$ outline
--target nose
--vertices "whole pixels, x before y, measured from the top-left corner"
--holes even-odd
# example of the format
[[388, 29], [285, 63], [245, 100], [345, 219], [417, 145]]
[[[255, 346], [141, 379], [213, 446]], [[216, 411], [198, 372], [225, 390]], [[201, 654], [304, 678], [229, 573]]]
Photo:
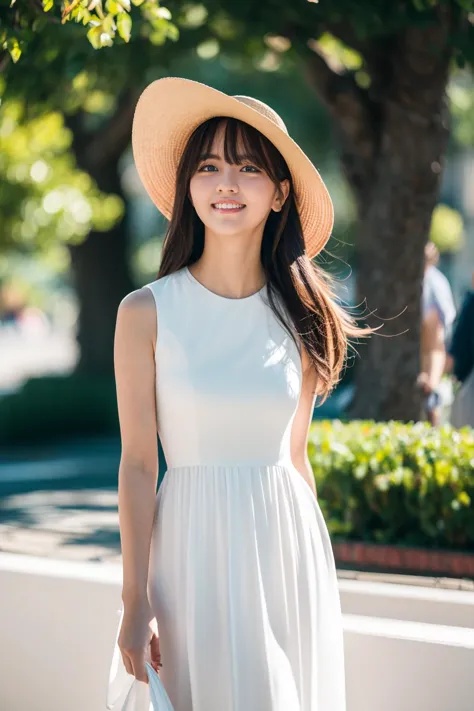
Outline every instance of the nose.
[[216, 189], [219, 194], [228, 193], [235, 194], [239, 192], [239, 187], [235, 175], [234, 166], [226, 164], [224, 168], [221, 172], [220, 179]]

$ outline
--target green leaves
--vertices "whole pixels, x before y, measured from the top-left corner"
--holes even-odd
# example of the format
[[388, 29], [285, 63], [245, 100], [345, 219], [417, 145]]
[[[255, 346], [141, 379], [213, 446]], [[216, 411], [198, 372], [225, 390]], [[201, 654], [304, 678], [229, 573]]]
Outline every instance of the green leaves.
[[90, 42], [94, 49], [98, 49], [102, 46], [101, 41], [102, 33], [102, 29], [100, 25], [98, 25], [93, 27], [88, 31], [87, 36]]
[[[130, 0], [106, 0], [105, 7], [100, 0], [95, 0], [94, 8], [97, 15], [89, 15], [88, 22], [90, 29], [86, 35], [94, 48], [109, 47], [113, 45], [117, 35], [126, 43], [130, 42], [133, 26]], [[175, 42], [179, 36], [177, 27], [171, 23], [171, 12], [165, 7], [161, 7], [156, 0], [132, 0], [134, 6], [140, 7], [144, 33], [153, 44], [162, 45], [168, 38]], [[77, 12], [84, 12], [86, 8], [75, 8], [71, 15], [77, 17]], [[91, 8], [92, 3], [87, 7]]]
[[130, 39], [132, 27], [132, 22], [131, 18], [128, 14], [124, 13], [120, 13], [117, 19], [117, 27], [120, 37], [127, 43]]
[[14, 63], [18, 62], [22, 54], [22, 50], [18, 41], [15, 37], [9, 37], [4, 44], [4, 48], [6, 48], [10, 55]]
[[171, 14], [167, 8], [161, 7], [156, 2], [146, 1], [142, 7], [143, 16], [147, 24], [143, 28], [142, 35], [147, 38], [154, 45], [161, 45], [165, 43], [167, 39], [174, 41], [178, 40], [179, 34], [178, 28], [170, 22]]
[[94, 50], [113, 46], [116, 41], [130, 43], [134, 24], [155, 44], [162, 44], [168, 39], [176, 41], [179, 35], [177, 27], [173, 23], [169, 9], [160, 5], [158, 0], [42, 0], [42, 6], [36, 3], [26, 3], [16, 6], [14, 11], [7, 11], [6, 18], [1, 20], [3, 31], [0, 35], [0, 50], [6, 50], [14, 63], [18, 62], [26, 47], [36, 34], [64, 24], [72, 23], [81, 25], [86, 28], [86, 35]]
[[350, 539], [443, 548], [462, 548], [474, 545], [474, 522], [471, 511], [471, 504], [474, 499], [474, 431], [468, 428], [458, 431], [446, 426], [436, 430], [425, 423], [407, 424], [398, 423], [352, 422], [346, 424], [336, 421], [313, 423], [310, 433], [308, 454], [316, 480], [319, 500], [326, 515], [330, 532], [335, 536], [342, 535]]

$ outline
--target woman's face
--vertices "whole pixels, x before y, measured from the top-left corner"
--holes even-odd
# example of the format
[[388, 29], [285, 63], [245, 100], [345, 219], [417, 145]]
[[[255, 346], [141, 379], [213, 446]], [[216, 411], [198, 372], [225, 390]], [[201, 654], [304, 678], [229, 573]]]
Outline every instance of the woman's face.
[[241, 154], [241, 149], [237, 146], [242, 162], [234, 165], [224, 162], [224, 146], [225, 124], [221, 124], [217, 131], [209, 154], [202, 156], [197, 169], [190, 182], [190, 196], [198, 216], [207, 228], [218, 234], [233, 234], [254, 232], [260, 228], [263, 234], [263, 228], [271, 210], [280, 211], [288, 194], [289, 184], [287, 180], [281, 183], [282, 195], [266, 173]]

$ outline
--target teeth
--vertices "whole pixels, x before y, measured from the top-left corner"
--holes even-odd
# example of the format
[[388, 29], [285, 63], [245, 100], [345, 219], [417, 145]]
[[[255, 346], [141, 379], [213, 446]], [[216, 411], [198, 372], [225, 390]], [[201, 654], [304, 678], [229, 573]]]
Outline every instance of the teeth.
[[239, 209], [243, 208], [243, 205], [232, 204], [224, 203], [218, 203], [214, 205], [215, 208], [220, 209], [234, 209], [238, 208]]

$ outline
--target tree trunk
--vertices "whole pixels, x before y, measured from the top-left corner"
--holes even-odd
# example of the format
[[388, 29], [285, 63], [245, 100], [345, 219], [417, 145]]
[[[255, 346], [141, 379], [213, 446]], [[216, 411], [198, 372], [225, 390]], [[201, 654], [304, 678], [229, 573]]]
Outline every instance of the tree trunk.
[[389, 135], [384, 135], [384, 145], [378, 158], [373, 184], [366, 186], [370, 201], [366, 209], [360, 209], [361, 217], [356, 248], [358, 301], [365, 304], [369, 313], [374, 312], [366, 321], [373, 326], [382, 328], [359, 348], [361, 357], [356, 370], [356, 395], [351, 410], [351, 416], [381, 420], [396, 419], [407, 421], [419, 419], [421, 412], [421, 394], [415, 383], [420, 371], [420, 344], [421, 298], [424, 264], [424, 253], [432, 212], [437, 200], [439, 185], [439, 172], [433, 171], [432, 165], [440, 165], [445, 139], [436, 126], [422, 128], [412, 124], [411, 120], [393, 107], [394, 116]]
[[[92, 374], [113, 374], [113, 346], [117, 309], [122, 298], [134, 288], [129, 265], [128, 242], [126, 219], [122, 220], [108, 232], [91, 232], [83, 243], [69, 246], [73, 280], [79, 302], [79, 324], [77, 336], [80, 352], [80, 357], [77, 369]], [[67, 124], [73, 134], [73, 148], [78, 166], [89, 173], [103, 193], [119, 195], [125, 202], [125, 197], [122, 191], [118, 163], [129, 142], [133, 112], [137, 97], [134, 90], [124, 92], [118, 102], [116, 112], [106, 124], [92, 134], [85, 129], [86, 122], [80, 113], [67, 117]]]
[[79, 302], [79, 325], [77, 335], [80, 354], [77, 370], [93, 374], [113, 374], [113, 345], [117, 308], [122, 298], [134, 288], [129, 270], [128, 243], [124, 220], [107, 233], [91, 232], [82, 244], [70, 247], [73, 280]]
[[447, 38], [449, 26], [448, 18], [441, 14], [437, 22], [427, 27], [410, 27], [400, 34], [368, 48], [362, 46], [372, 83], [370, 91], [360, 89], [350, 77], [337, 75], [328, 68], [322, 57], [314, 55], [308, 65], [308, 77], [336, 119], [341, 145], [342, 166], [356, 197], [359, 216], [356, 262], [359, 303], [365, 306], [369, 316], [363, 320], [371, 326], [383, 326], [367, 341], [356, 346], [360, 357], [356, 365], [356, 391], [350, 414], [358, 418], [417, 420], [421, 413], [421, 394], [416, 385], [420, 364], [420, 342], [421, 298], [424, 267], [424, 249], [428, 236], [432, 211], [437, 202], [443, 161], [448, 137], [448, 126], [445, 96], [450, 55]]

